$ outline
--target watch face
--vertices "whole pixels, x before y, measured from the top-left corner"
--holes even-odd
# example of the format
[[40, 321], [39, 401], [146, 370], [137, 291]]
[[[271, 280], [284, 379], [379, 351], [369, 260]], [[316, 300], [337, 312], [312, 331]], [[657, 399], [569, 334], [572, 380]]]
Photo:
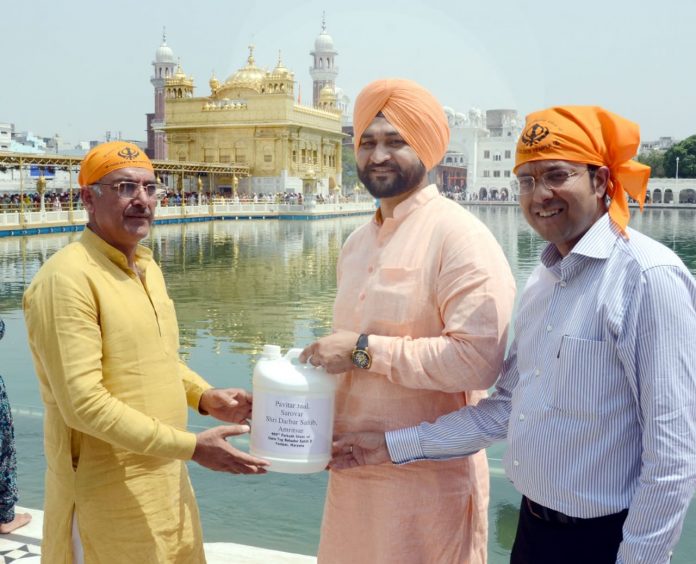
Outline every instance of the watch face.
[[357, 349], [353, 351], [352, 358], [353, 364], [360, 368], [364, 369], [368, 369], [371, 365], [371, 358], [367, 351]]

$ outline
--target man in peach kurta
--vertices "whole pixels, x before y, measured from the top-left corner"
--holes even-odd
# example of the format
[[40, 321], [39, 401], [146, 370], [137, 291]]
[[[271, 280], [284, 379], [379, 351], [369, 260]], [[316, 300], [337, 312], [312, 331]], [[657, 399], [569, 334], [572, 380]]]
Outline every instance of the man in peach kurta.
[[[443, 108], [427, 90], [408, 80], [379, 80], [367, 86], [356, 99], [354, 126], [359, 177], [370, 193], [381, 201], [373, 220], [357, 230], [347, 239], [338, 262], [338, 289], [334, 311], [334, 333], [308, 346], [301, 357], [338, 375], [335, 433], [388, 429], [434, 419], [440, 415], [478, 401], [495, 380], [502, 363], [514, 295], [514, 281], [502, 250], [486, 227], [458, 205], [440, 195], [436, 186], [427, 182], [427, 172], [442, 159], [450, 136]], [[387, 464], [330, 472], [318, 558], [320, 563], [485, 563], [487, 551], [488, 470], [484, 451], [470, 457], [444, 462], [418, 462], [404, 467]]]

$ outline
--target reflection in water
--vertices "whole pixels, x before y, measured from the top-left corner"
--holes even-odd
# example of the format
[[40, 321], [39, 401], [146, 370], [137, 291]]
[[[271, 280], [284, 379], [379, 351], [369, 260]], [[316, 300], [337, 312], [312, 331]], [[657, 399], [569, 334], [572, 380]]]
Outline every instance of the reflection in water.
[[[156, 226], [147, 242], [163, 270], [169, 291], [176, 304], [184, 352], [191, 366], [216, 386], [250, 387], [254, 363], [263, 344], [272, 342], [285, 348], [304, 345], [330, 331], [335, 284], [335, 268], [339, 250], [349, 233], [369, 220], [368, 216], [315, 221], [235, 221]], [[309, 554], [316, 550], [326, 479], [325, 473], [302, 476], [275, 474], [257, 477], [237, 477], [210, 472], [191, 464], [191, 475], [200, 504], [206, 540], [244, 543]], [[13, 407], [24, 411], [16, 417], [21, 503], [41, 506], [43, 463], [39, 417], [28, 415], [42, 412], [21, 313], [21, 295], [42, 264], [56, 251], [80, 236], [76, 233], [15, 238], [0, 238], [0, 311], [9, 329], [0, 349], [1, 363]], [[506, 253], [521, 291], [545, 244], [525, 223], [517, 207], [481, 206], [468, 209], [490, 227]], [[504, 447], [497, 445], [488, 450], [492, 468], [489, 563], [506, 563], [515, 532], [519, 496], [503, 476], [499, 460]], [[673, 248], [696, 274], [696, 212], [691, 210], [649, 210], [641, 216], [635, 214], [631, 225]], [[696, 548], [696, 509], [691, 509], [673, 563], [690, 561], [684, 556]], [[193, 413], [190, 421], [193, 431], [211, 425], [210, 421]]]
[[158, 226], [154, 232], [151, 243], [156, 258], [162, 266], [170, 293], [175, 302], [182, 329], [182, 343], [187, 349], [198, 332], [213, 336], [218, 342], [227, 342], [233, 351], [254, 354], [266, 343], [271, 342], [289, 346], [300, 340], [306, 341], [329, 331], [335, 285], [335, 264], [342, 243], [355, 226], [365, 222], [365, 218], [309, 222], [277, 221], [220, 222], [179, 226]]
[[511, 551], [514, 540], [518, 522], [519, 508], [518, 504], [512, 504], [508, 502], [500, 502], [495, 507], [495, 514], [496, 534], [495, 541], [498, 547], [506, 551]]

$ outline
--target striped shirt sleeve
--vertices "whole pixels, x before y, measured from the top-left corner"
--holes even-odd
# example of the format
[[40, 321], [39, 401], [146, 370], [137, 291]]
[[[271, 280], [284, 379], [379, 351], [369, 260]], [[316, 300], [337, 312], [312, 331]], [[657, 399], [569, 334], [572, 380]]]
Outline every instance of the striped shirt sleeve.
[[482, 400], [475, 406], [466, 406], [457, 411], [441, 416], [433, 423], [424, 422], [416, 426], [386, 433], [386, 440], [391, 459], [394, 463], [401, 464], [427, 459], [449, 459], [470, 455], [506, 437], [511, 408], [512, 391], [516, 385], [519, 377], [517, 369], [516, 348], [514, 344], [503, 366], [503, 372], [491, 397]]

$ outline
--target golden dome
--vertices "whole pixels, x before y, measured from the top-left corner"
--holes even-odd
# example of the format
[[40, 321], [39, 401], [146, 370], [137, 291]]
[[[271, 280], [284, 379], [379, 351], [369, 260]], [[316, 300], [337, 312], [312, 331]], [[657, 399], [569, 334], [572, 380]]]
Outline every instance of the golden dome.
[[334, 90], [332, 86], [326, 85], [320, 90], [319, 97], [319, 102], [336, 102], [336, 95]]
[[284, 66], [281, 59], [281, 55], [280, 50], [278, 56], [278, 61], [276, 66], [273, 70], [271, 74], [272, 78], [288, 79], [292, 79], [294, 75], [291, 71]]
[[253, 54], [254, 45], [250, 45], [249, 48], [250, 53], [247, 61], [247, 65], [240, 69], [226, 80], [225, 86], [230, 87], [243, 87], [252, 88], [258, 91], [260, 81], [264, 78], [265, 74], [264, 70], [255, 66]]
[[186, 80], [187, 78], [186, 74], [184, 73], [180, 63], [178, 63], [176, 73], [175, 71], [174, 77], [175, 79], [182, 80]]
[[174, 86], [181, 87], [179, 86], [189, 87], [193, 87], [194, 82], [192, 77], [185, 74], [179, 62], [177, 66], [177, 70], [173, 76], [165, 79], [165, 86]]

